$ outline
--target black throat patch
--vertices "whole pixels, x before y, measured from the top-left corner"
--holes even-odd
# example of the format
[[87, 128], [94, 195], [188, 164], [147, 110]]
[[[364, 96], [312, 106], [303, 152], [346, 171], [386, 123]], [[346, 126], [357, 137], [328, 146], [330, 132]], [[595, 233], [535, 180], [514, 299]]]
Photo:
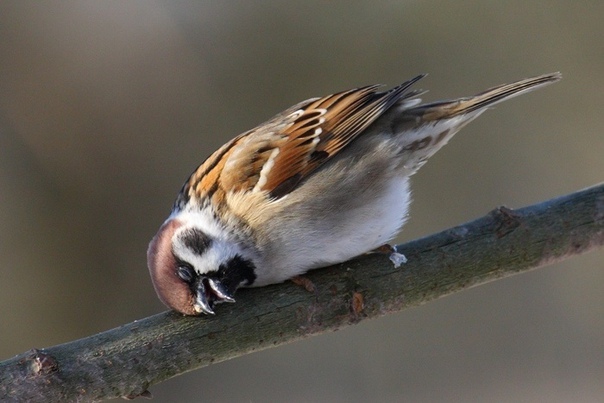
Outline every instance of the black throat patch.
[[225, 264], [221, 265], [218, 271], [217, 277], [226, 285], [230, 292], [234, 292], [239, 286], [248, 286], [252, 285], [256, 278], [254, 265], [251, 261], [243, 259], [240, 255], [236, 255]]

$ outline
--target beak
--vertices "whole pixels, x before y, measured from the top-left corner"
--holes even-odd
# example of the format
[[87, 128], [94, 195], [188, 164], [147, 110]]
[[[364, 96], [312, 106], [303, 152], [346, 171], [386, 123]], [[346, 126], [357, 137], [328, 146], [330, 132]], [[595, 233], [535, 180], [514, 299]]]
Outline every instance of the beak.
[[215, 314], [213, 308], [215, 303], [224, 302], [235, 302], [235, 301], [228, 289], [219, 281], [215, 279], [205, 277], [201, 277], [198, 282], [195, 295], [195, 301], [193, 307], [196, 312], [200, 314], [202, 313], [207, 314]]
[[199, 281], [196, 293], [195, 301], [194, 305], [194, 309], [197, 313], [214, 314], [214, 312], [212, 309], [212, 305], [208, 298], [206, 291], [205, 286], [203, 281]]
[[208, 283], [211, 289], [215, 296], [217, 301], [222, 302], [236, 302], [232, 296], [224, 285], [220, 282], [214, 279], [208, 278]]

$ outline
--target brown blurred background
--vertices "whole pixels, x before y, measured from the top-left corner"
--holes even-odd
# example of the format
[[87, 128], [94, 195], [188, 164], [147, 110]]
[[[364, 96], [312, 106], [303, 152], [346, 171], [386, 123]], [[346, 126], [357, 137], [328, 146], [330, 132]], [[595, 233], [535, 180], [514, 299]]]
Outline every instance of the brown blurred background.
[[[392, 86], [424, 71], [431, 74], [418, 86], [432, 91], [423, 98], [430, 100], [468, 95], [500, 83], [546, 72], [563, 71], [563, 82], [499, 106], [470, 125], [415, 176], [411, 219], [400, 240], [412, 239], [476, 218], [498, 205], [520, 207], [571, 192], [604, 180], [604, 74], [604, 2], [591, 1], [469, 1], [299, 2], [95, 1], [59, 2], [14, 0], [0, 2], [0, 360], [32, 348], [50, 346], [92, 334], [165, 310], [154, 294], [146, 267], [146, 245], [168, 213], [176, 193], [190, 172], [221, 143], [298, 101], [365, 84], [382, 83]], [[333, 333], [206, 367], [151, 388], [156, 402], [371, 401], [477, 401], [532, 402], [601, 401], [604, 391], [604, 250], [540, 270], [485, 285], [420, 307]]]

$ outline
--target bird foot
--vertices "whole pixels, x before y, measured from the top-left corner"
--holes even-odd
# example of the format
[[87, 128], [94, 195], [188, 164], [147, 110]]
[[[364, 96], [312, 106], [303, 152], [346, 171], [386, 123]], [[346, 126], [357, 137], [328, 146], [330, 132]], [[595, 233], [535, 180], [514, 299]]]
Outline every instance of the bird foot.
[[317, 290], [314, 284], [311, 280], [306, 277], [302, 276], [295, 276], [290, 279], [293, 283], [304, 288], [307, 291], [313, 293]]

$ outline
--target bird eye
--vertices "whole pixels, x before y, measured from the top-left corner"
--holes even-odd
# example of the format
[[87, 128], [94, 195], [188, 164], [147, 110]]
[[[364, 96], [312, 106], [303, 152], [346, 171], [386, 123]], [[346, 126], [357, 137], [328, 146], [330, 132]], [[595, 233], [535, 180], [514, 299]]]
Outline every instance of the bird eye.
[[195, 274], [192, 267], [187, 265], [182, 265], [178, 267], [177, 272], [178, 277], [182, 279], [185, 283], [190, 283], [194, 280]]

